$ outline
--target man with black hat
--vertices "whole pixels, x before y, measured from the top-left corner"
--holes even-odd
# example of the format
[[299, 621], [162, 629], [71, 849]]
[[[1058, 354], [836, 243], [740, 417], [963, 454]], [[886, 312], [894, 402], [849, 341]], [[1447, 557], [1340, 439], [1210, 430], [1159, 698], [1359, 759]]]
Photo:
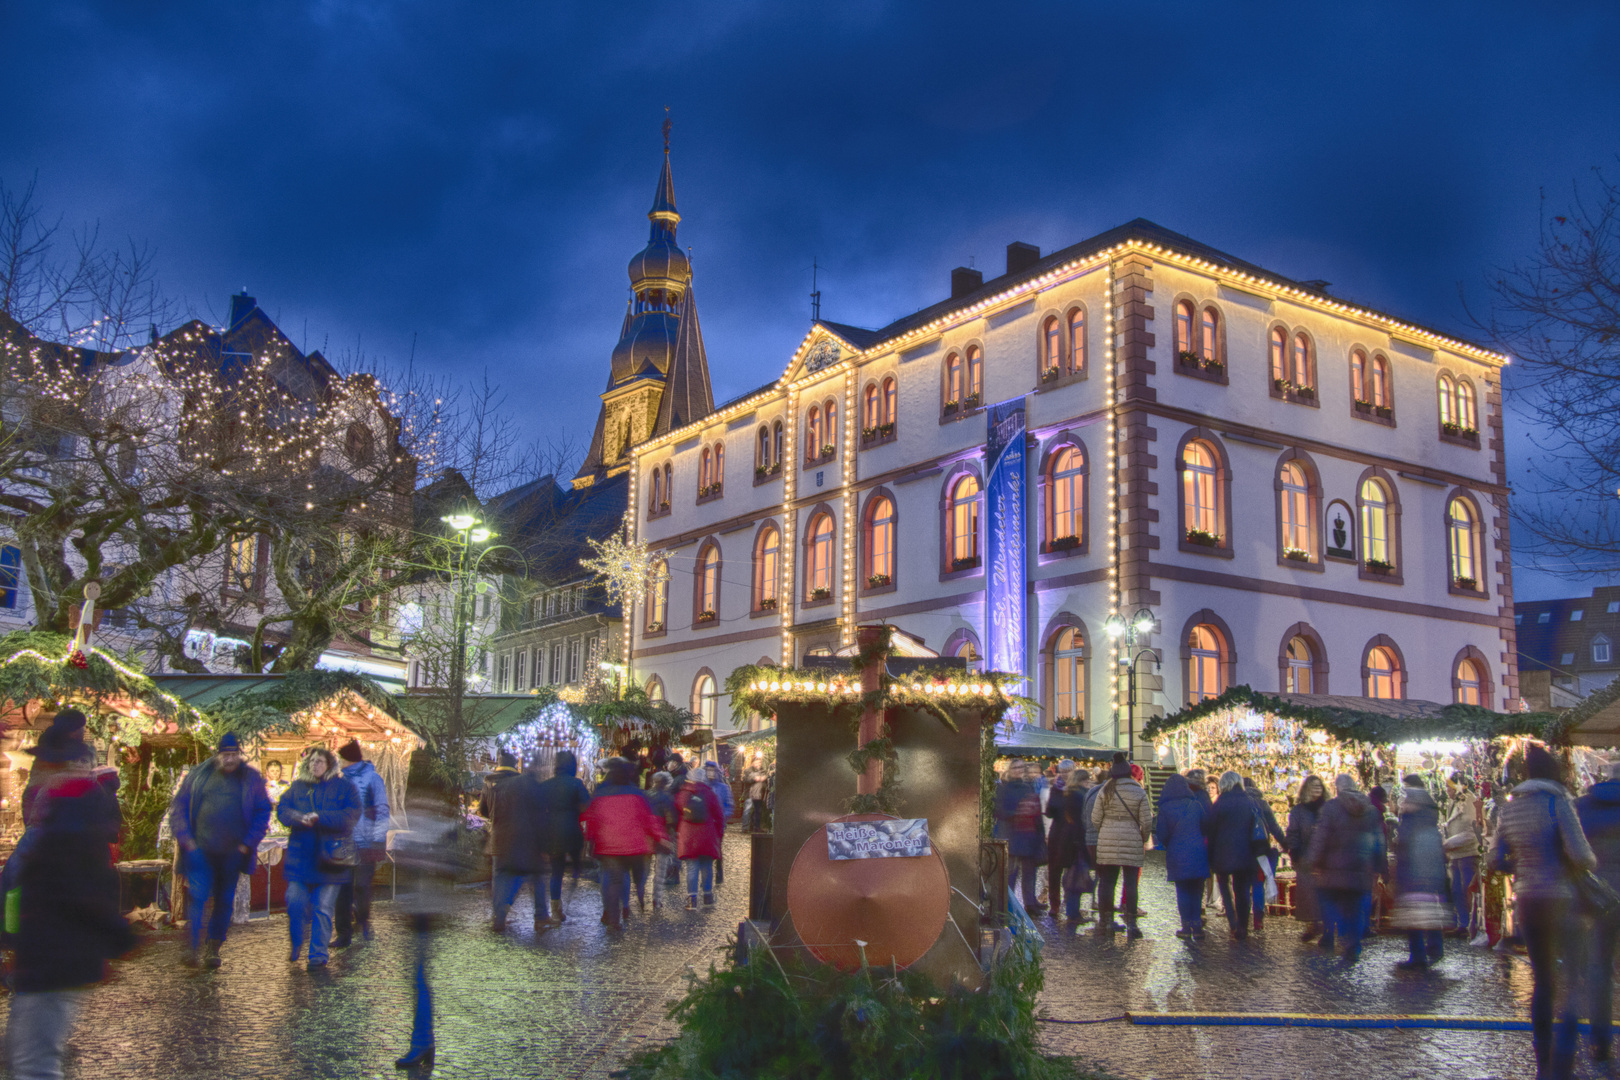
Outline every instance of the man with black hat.
[[352, 943], [352, 927], [357, 925], [365, 942], [372, 939], [370, 920], [372, 889], [377, 864], [386, 859], [386, 847], [390, 818], [390, 808], [386, 784], [371, 763], [364, 760], [359, 742], [352, 739], [338, 750], [338, 756], [345, 762], [341, 772], [357, 789], [361, 802], [361, 815], [353, 834], [357, 860], [352, 872], [351, 884], [340, 886], [336, 904], [334, 948], [344, 948]]
[[109, 843], [115, 838], [120, 820], [116, 797], [92, 777], [93, 751], [85, 743], [60, 730], [47, 731], [29, 753], [50, 767], [38, 800], [26, 850], [19, 848], [20, 925], [16, 940], [13, 994], [6, 1039], [11, 1075], [17, 1078], [60, 1077], [66, 1043], [83, 1002], [85, 988], [104, 979], [106, 961], [130, 950], [135, 938], [119, 912], [117, 875], [110, 862]]
[[271, 804], [261, 773], [244, 763], [238, 739], [230, 732], [221, 738], [216, 754], [188, 772], [170, 808], [172, 834], [184, 853], [189, 899], [188, 919], [189, 945], [184, 961], [189, 966], [195, 966], [209, 900], [215, 905], [207, 924], [207, 942], [203, 961], [208, 968], [220, 966], [219, 952], [230, 923], [239, 874], [253, 872], [258, 847], [268, 828]]

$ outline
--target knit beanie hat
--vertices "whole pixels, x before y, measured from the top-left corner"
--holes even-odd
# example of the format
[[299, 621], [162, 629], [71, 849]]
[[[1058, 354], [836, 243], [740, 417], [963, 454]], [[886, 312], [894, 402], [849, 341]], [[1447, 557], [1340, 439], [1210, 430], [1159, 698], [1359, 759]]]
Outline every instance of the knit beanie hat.
[[338, 753], [339, 757], [348, 762], [355, 763], [362, 761], [362, 749], [357, 739], [352, 739], [339, 748]]
[[1130, 778], [1132, 774], [1131, 769], [1131, 765], [1126, 761], [1122, 760], [1118, 760], [1111, 765], [1108, 774], [1110, 778]]
[[217, 747], [217, 752], [221, 753], [230, 752], [240, 752], [241, 748], [237, 736], [231, 732], [227, 732], [220, 740]]
[[1562, 770], [1557, 758], [1545, 748], [1537, 744], [1530, 744], [1526, 750], [1525, 759], [1526, 772], [1529, 778], [1562, 782]]

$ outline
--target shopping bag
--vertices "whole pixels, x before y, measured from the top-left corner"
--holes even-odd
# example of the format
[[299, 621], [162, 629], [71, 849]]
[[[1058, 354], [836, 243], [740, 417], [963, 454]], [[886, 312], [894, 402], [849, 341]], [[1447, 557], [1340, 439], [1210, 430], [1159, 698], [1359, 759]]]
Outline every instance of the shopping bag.
[[1264, 899], [1266, 904], [1271, 904], [1277, 901], [1279, 893], [1269, 856], [1258, 856], [1257, 863], [1264, 880]]

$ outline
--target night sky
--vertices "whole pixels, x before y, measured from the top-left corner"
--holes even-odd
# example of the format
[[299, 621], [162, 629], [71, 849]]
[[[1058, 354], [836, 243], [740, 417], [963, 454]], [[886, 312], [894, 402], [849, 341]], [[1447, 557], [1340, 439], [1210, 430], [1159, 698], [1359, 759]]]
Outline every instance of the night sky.
[[[167, 288], [203, 319], [223, 320], [229, 294], [245, 285], [298, 344], [345, 356], [415, 362], [441, 372], [498, 377], [533, 431], [588, 439], [627, 297], [626, 262], [645, 242], [665, 105], [673, 108], [675, 184], [718, 401], [774, 378], [808, 327], [811, 260], [819, 260], [826, 318], [874, 327], [945, 297], [953, 265], [1001, 271], [1006, 243], [1023, 239], [1052, 251], [1140, 215], [1295, 279], [1326, 278], [1336, 294], [1468, 337], [1464, 297], [1481, 304], [1489, 268], [1527, 255], [1536, 239], [1543, 189], [1560, 211], [1573, 182], [1597, 165], [1620, 170], [1620, 4], [1276, 4], [688, 3], [651, 5], [490, 2], [255, 3], [14, 1], [0, 6], [0, 178], [14, 188], [34, 177], [51, 212], [155, 245]], [[1519, 568], [1519, 596], [1572, 595], [1587, 588]]]

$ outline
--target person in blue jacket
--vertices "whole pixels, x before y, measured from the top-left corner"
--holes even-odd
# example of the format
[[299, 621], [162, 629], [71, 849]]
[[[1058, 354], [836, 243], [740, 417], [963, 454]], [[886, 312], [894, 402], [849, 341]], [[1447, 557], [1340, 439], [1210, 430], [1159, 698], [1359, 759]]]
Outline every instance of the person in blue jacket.
[[286, 892], [291, 948], [289, 962], [297, 962], [308, 933], [308, 967], [313, 970], [327, 964], [336, 899], [340, 886], [350, 878], [356, 858], [352, 835], [361, 813], [360, 794], [338, 769], [336, 756], [324, 747], [311, 747], [304, 752], [295, 779], [283, 793], [276, 807], [277, 818], [291, 830], [285, 861]]
[[1158, 814], [1155, 826], [1155, 840], [1166, 853], [1167, 879], [1175, 884], [1181, 927], [1176, 936], [1184, 939], [1204, 937], [1202, 902], [1206, 880], [1211, 876], [1206, 836], [1206, 822], [1209, 812], [1204, 801], [1197, 796], [1184, 776], [1172, 773], [1165, 781], [1161, 789]]
[[390, 806], [386, 784], [370, 762], [363, 760], [362, 748], [357, 740], [352, 739], [337, 751], [344, 763], [341, 773], [355, 786], [361, 802], [361, 815], [353, 834], [357, 860], [350, 881], [341, 885], [336, 899], [334, 948], [346, 948], [351, 944], [353, 927], [358, 927], [363, 941], [372, 941], [370, 918], [373, 882], [377, 865], [387, 858], [387, 838], [390, 825]]
[[203, 962], [209, 967], [220, 967], [220, 951], [230, 924], [240, 874], [251, 873], [256, 863], [258, 846], [268, 830], [271, 805], [265, 782], [258, 770], [245, 764], [237, 736], [227, 732], [220, 740], [216, 753], [187, 773], [170, 807], [171, 830], [183, 854], [189, 900], [188, 919], [188, 946], [183, 963], [196, 966], [203, 929], [208, 929]]
[[[706, 761], [704, 765], [705, 781], [715, 793], [716, 797], [719, 801], [722, 814], [719, 824], [719, 830], [721, 834], [721, 855], [716, 859], [714, 869], [714, 884], [719, 887], [724, 881], [723, 860], [723, 840], [725, 828], [735, 813], [735, 800], [729, 782], [717, 761]], [[637, 893], [642, 892], [638, 882]]]

